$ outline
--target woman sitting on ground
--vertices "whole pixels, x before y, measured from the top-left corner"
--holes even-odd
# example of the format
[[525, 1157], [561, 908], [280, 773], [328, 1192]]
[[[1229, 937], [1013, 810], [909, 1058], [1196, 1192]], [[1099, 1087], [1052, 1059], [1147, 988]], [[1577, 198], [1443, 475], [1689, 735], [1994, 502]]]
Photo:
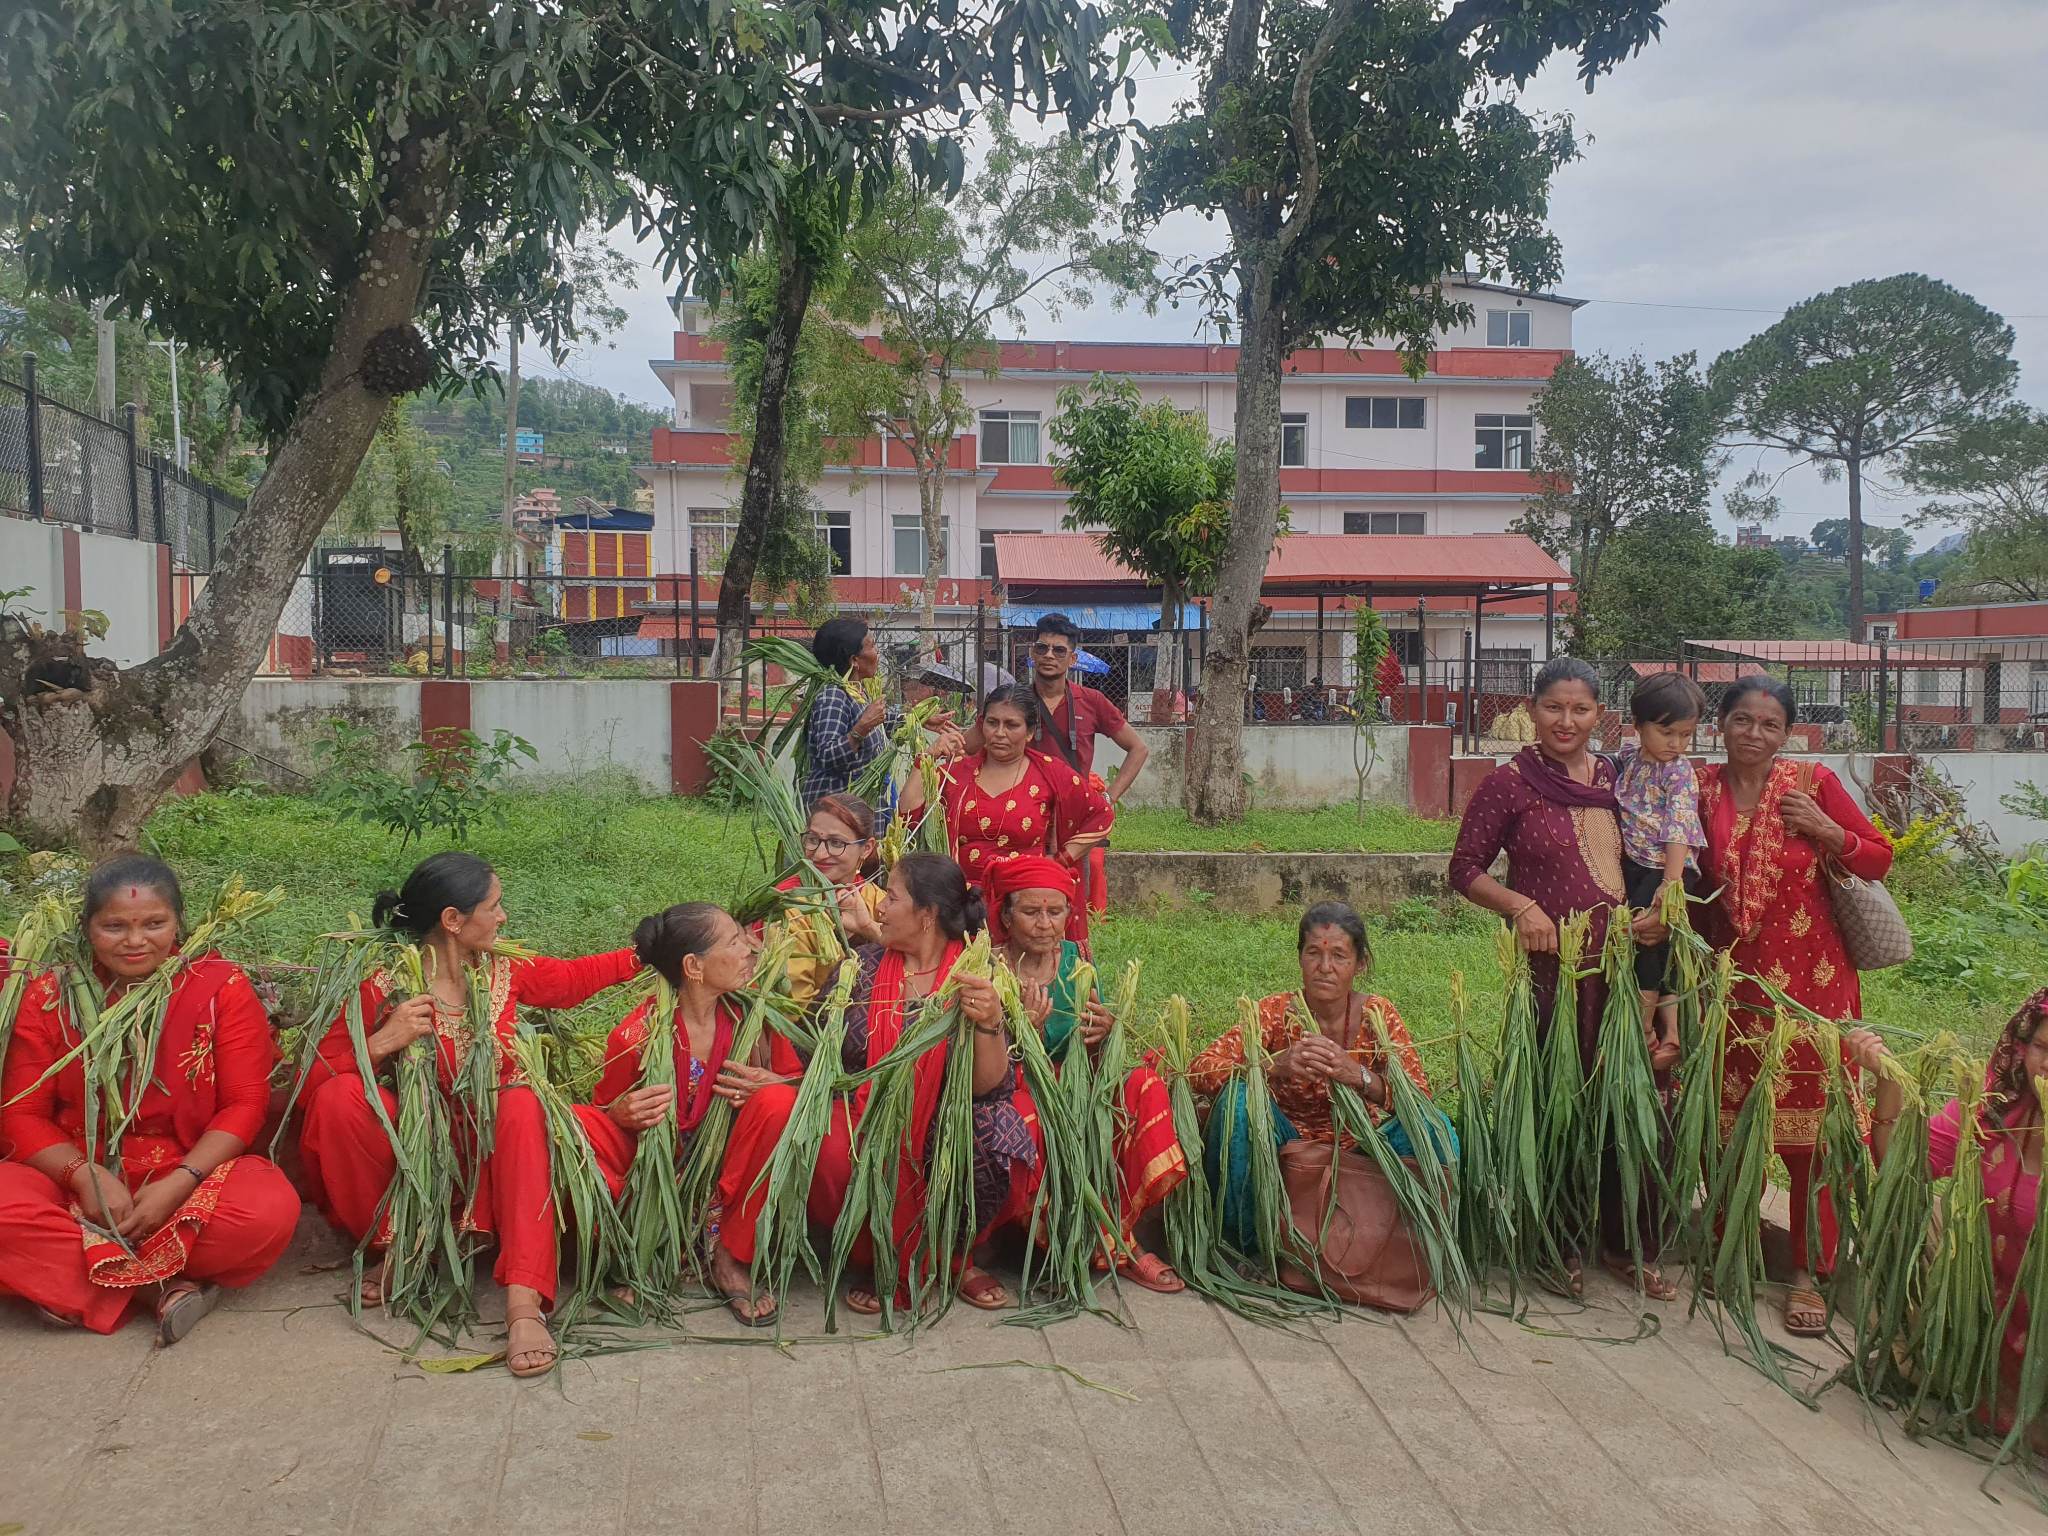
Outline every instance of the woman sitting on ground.
[[[474, 1203], [460, 1219], [498, 1240], [494, 1279], [506, 1289], [507, 1366], [516, 1376], [540, 1375], [553, 1368], [558, 1352], [542, 1315], [556, 1297], [557, 1225], [552, 1194], [549, 1142], [540, 1101], [518, 1079], [515, 1060], [505, 1046], [514, 1034], [516, 1007], [571, 1008], [636, 974], [641, 961], [630, 947], [579, 959], [509, 959], [492, 953], [507, 919], [499, 880], [486, 860], [452, 850], [430, 856], [413, 869], [400, 891], [377, 896], [372, 922], [424, 950], [427, 992], [394, 1000], [383, 976], [365, 983], [360, 999], [370, 1065], [378, 1078], [401, 1051], [429, 1033], [437, 1036], [438, 1083], [450, 1095], [469, 1046], [467, 1020], [472, 972], [487, 990], [499, 1087], [492, 1147], [477, 1178]], [[334, 1021], [321, 1045], [306, 1094], [300, 1149], [306, 1178], [323, 1213], [359, 1243], [373, 1233], [397, 1168], [396, 1153], [369, 1093], [378, 1093], [395, 1124], [399, 1105], [390, 1087], [362, 1081], [345, 1015]], [[363, 1304], [382, 1305], [381, 1282], [365, 1278]]]
[[[641, 1059], [656, 1001], [650, 998], [626, 1016], [607, 1038], [601, 1076], [591, 1104], [574, 1106], [614, 1200], [622, 1194], [641, 1133], [668, 1116], [676, 1118], [676, 1149], [679, 1162], [716, 1097], [742, 1105], [756, 1088], [779, 1079], [769, 1070], [765, 1039], [747, 1062], [730, 1059], [734, 1035], [742, 1019], [730, 996], [747, 985], [754, 972], [757, 944], [726, 911], [708, 902], [675, 905], [641, 921], [634, 934], [634, 951], [641, 963], [659, 974], [677, 994], [673, 1056], [675, 1086], [640, 1086]], [[750, 1326], [767, 1326], [777, 1311], [773, 1297], [753, 1298], [749, 1276], [717, 1242], [718, 1216], [715, 1206], [708, 1218], [711, 1276], [736, 1319]]]
[[[1027, 856], [1000, 863], [985, 882], [990, 936], [1021, 984], [1026, 1010], [1056, 1063], [1077, 1047], [1095, 1053], [1115, 1022], [1094, 991], [1079, 995], [1077, 971], [1083, 960], [1079, 946], [1065, 936], [1069, 915], [1079, 896], [1075, 876], [1066, 866], [1040, 856]], [[1119, 1274], [1145, 1288], [1169, 1294], [1185, 1289], [1184, 1282], [1161, 1258], [1139, 1246], [1134, 1233], [1139, 1217], [1166, 1197], [1187, 1176], [1187, 1164], [1174, 1129], [1168, 1092], [1151, 1066], [1139, 1064], [1124, 1076], [1115, 1144], [1122, 1232], [1115, 1263]], [[1006, 1189], [992, 1180], [985, 1208], [999, 1212], [989, 1229], [1011, 1223], [1027, 1223], [1037, 1189], [1036, 1164], [1020, 1166]], [[1026, 1122], [1036, 1130], [1036, 1112], [1019, 1077], [1013, 1096]], [[1108, 1259], [1098, 1256], [1097, 1268], [1107, 1268]]]
[[[87, 1150], [85, 1061], [65, 1058], [81, 1041], [58, 972], [30, 981], [17, 1013], [0, 1080], [0, 1150], [13, 1160], [0, 1165], [0, 1293], [21, 1296], [59, 1323], [111, 1334], [139, 1294], [152, 1297], [160, 1343], [176, 1343], [212, 1308], [222, 1287], [247, 1287], [275, 1265], [293, 1236], [301, 1203], [284, 1174], [265, 1158], [246, 1152], [266, 1123], [276, 1051], [266, 1015], [245, 973], [215, 953], [179, 964], [162, 1012], [153, 1059], [144, 1066], [137, 1116], [119, 1138], [117, 1155], [95, 1163]], [[179, 881], [159, 860], [129, 855], [100, 864], [87, 878], [81, 914], [96, 988], [108, 1005], [173, 961], [184, 919]]]
[[[1362, 991], [1357, 986], [1373, 962], [1363, 921], [1351, 906], [1337, 901], [1311, 905], [1297, 927], [1301, 991], [1275, 994], [1258, 1003], [1258, 1016], [1276, 1143], [1283, 1145], [1300, 1137], [1326, 1142], [1335, 1136], [1330, 1107], [1331, 1084], [1343, 1084], [1358, 1092], [1376, 1122], [1385, 1122], [1390, 1144], [1404, 1157], [1415, 1153], [1398, 1123], [1386, 1120], [1393, 1100], [1387, 1072], [1401, 1070], [1425, 1095], [1430, 1091], [1421, 1060], [1394, 1005], [1384, 997]], [[1187, 1076], [1195, 1093], [1212, 1101], [1237, 1095], [1236, 1113], [1227, 1114], [1214, 1102], [1206, 1123], [1205, 1162], [1212, 1185], [1223, 1190], [1224, 1234], [1244, 1253], [1256, 1245], [1244, 1101], [1246, 1046], [1241, 1026], [1234, 1026], [1190, 1063]], [[1380, 1015], [1397, 1060], [1387, 1062], [1371, 1017]], [[1230, 1146], [1223, 1145], [1225, 1126], [1231, 1127]]]
[[[875, 814], [865, 801], [848, 793], [822, 795], [810, 812], [800, 850], [831, 888], [836, 898], [832, 911], [843, 946], [849, 950], [879, 941], [878, 914], [886, 891], [876, 866]], [[786, 993], [793, 1008], [807, 1013], [821, 995], [837, 966], [822, 958], [816, 911], [807, 906], [790, 911], [781, 921], [788, 930], [793, 947], [784, 972]], [[770, 1035], [772, 1065], [780, 1075], [794, 1077], [803, 1071], [803, 1053], [779, 1032]], [[776, 886], [784, 893], [799, 890], [805, 882], [794, 874]]]
[[[859, 966], [846, 1021], [842, 1066], [856, 1072], [881, 1061], [902, 1035], [921, 1001], [945, 985], [968, 937], [985, 924], [982, 902], [951, 858], [916, 852], [897, 862], [878, 919], [879, 943], [860, 948], [850, 962]], [[722, 1246], [739, 1266], [751, 1266], [756, 1255], [758, 1219], [766, 1196], [761, 1179], [796, 1105], [796, 1086], [772, 1082], [751, 1092], [735, 1122], [720, 1183]], [[899, 1272], [907, 1274], [924, 1203], [924, 1171], [929, 1136], [941, 1094], [950, 1044], [939, 1044], [916, 1062], [912, 1110], [899, 1153], [895, 1219]], [[812, 1223], [829, 1226], [839, 1218], [852, 1178], [854, 1137], [871, 1094], [872, 1082], [834, 1104], [806, 1200]], [[1007, 1096], [1012, 1066], [1001, 1006], [991, 982], [977, 977], [959, 983], [959, 1005], [974, 1028], [972, 1087], [978, 1102]], [[1004, 1306], [1009, 1299], [996, 1279], [970, 1266], [959, 1281], [962, 1297], [977, 1306]], [[845, 1298], [853, 1311], [873, 1315], [882, 1307], [871, 1286], [852, 1285]], [[853, 1249], [856, 1264], [872, 1260], [865, 1240]]]
[[[942, 807], [953, 853], [973, 881], [983, 881], [999, 862], [1031, 854], [1052, 857], [1069, 867], [1078, 867], [1090, 849], [1108, 836], [1115, 815], [1108, 799], [1079, 772], [1030, 747], [1039, 705], [1032, 689], [1015, 684], [991, 691], [980, 711], [981, 751], [950, 762], [944, 771]], [[923, 776], [913, 775], [903, 791], [899, 810], [908, 817], [924, 809]], [[1086, 905], [1076, 902], [1069, 916], [1066, 937], [1087, 945]]]

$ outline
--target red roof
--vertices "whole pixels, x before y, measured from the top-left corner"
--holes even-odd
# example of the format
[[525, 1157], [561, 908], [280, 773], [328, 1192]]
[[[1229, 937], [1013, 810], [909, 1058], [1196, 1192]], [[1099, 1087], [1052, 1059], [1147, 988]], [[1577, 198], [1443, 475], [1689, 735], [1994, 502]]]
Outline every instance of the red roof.
[[[1443, 535], [1296, 535], [1282, 538], [1266, 569], [1266, 587], [1373, 586], [1432, 587], [1445, 592], [1489, 588], [1572, 584], [1571, 574], [1523, 534]], [[1102, 553], [1093, 535], [1077, 533], [995, 535], [998, 575], [1006, 587], [1151, 586], [1143, 577]]]
[[1741, 676], [1763, 672], [1762, 663], [1708, 662], [1692, 662], [1676, 668], [1665, 662], [1630, 662], [1631, 668], [1638, 677], [1646, 678], [1664, 672], [1680, 670], [1697, 682], [1722, 684], [1734, 682]]

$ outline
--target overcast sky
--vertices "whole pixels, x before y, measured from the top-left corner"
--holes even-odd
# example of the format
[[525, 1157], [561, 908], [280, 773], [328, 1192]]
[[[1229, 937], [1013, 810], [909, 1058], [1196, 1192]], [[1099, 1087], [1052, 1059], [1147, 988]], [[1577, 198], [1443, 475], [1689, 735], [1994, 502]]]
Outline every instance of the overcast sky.
[[[1551, 221], [1565, 248], [1564, 293], [1592, 300], [1575, 318], [1578, 350], [1667, 356], [1694, 349], [1704, 363], [1768, 325], [1788, 303], [1854, 280], [1918, 270], [1957, 285], [2015, 326], [2023, 398], [2048, 406], [2048, 2], [2033, 0], [1672, 0], [1663, 41], [1585, 94], [1566, 63], [1547, 70], [1527, 93], [1530, 107], [1571, 113], [1586, 144], [1583, 158], [1556, 177]], [[645, 360], [668, 353], [674, 317], [650, 265], [622, 333], [569, 359], [562, 372], [658, 405], [668, 402]], [[1034, 324], [1033, 335], [1190, 339], [1201, 319], [1188, 309], [1106, 314], [1097, 308]], [[1803, 471], [1784, 481], [1781, 532], [1802, 532], [1817, 518], [1842, 515], [1845, 491]], [[1162, 120], [1189, 83], [1166, 66], [1140, 66], [1139, 115]], [[1166, 254], [1211, 253], [1222, 244], [1217, 230], [1190, 216], [1161, 227], [1153, 241]], [[1869, 521], [1898, 524], [1913, 502], [1902, 498], [1865, 503]]]

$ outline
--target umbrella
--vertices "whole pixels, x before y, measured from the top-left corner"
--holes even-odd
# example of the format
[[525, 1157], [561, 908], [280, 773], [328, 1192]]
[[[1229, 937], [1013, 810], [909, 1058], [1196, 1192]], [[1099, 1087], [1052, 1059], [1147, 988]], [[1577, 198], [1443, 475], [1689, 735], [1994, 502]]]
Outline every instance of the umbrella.
[[1079, 672], [1093, 675], [1106, 674], [1111, 671], [1110, 663], [1086, 651], [1077, 652], [1074, 669]]

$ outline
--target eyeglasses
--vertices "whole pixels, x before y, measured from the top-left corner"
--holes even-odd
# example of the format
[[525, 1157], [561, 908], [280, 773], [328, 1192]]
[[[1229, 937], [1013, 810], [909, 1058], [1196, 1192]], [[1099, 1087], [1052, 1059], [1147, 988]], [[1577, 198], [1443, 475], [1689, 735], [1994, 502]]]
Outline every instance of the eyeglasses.
[[1070, 654], [1070, 648], [1063, 644], [1055, 644], [1043, 642], [1037, 642], [1030, 648], [1033, 655], [1048, 657], [1056, 657]]
[[801, 846], [807, 854], [820, 852], [835, 859], [865, 841], [823, 836], [807, 831], [800, 838]]

